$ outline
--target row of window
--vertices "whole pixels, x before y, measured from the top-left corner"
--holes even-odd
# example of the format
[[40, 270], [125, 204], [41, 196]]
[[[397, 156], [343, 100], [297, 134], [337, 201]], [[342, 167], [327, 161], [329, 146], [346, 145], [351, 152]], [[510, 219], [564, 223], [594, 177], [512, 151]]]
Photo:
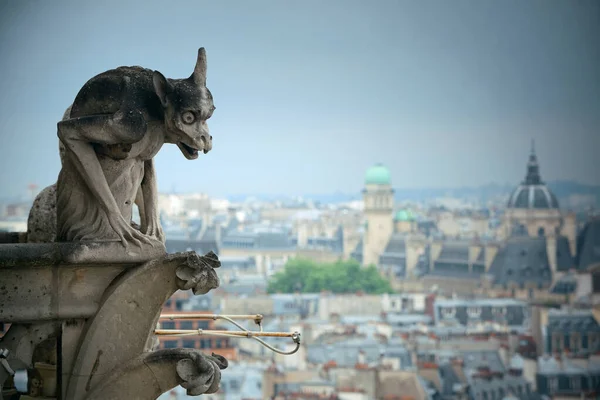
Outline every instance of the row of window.
[[[482, 312], [482, 306], [470, 306], [465, 308], [468, 316], [474, 318], [479, 318]], [[440, 314], [445, 318], [451, 318], [455, 316], [457, 311], [457, 307], [440, 307]], [[492, 307], [492, 315], [507, 315], [507, 307]]]
[[571, 332], [569, 333], [557, 332], [552, 333], [551, 352], [561, 351], [567, 349], [573, 352], [578, 352], [583, 350], [598, 351], [600, 344], [600, 333], [594, 332], [584, 333], [586, 332]]
[[[561, 377], [555, 376], [547, 378], [547, 386], [548, 394], [551, 394], [559, 392], [571, 392], [574, 394], [579, 394], [585, 388], [586, 384], [585, 380], [587, 379], [587, 389], [589, 390], [600, 386], [600, 376], [592, 376], [588, 377], [582, 376]], [[562, 380], [562, 385], [559, 384]]]
[[253, 248], [255, 247], [253, 242], [237, 241], [232, 241], [228, 240], [223, 242], [224, 247], [225, 246], [239, 248]]
[[209, 321], [201, 321], [182, 320], [178, 321], [160, 321], [161, 329], [209, 329]]
[[180, 346], [179, 340], [161, 340], [162, 347], [166, 349], [177, 348], [181, 347], [185, 348], [200, 349], [215, 349], [226, 348], [230, 347], [228, 339], [183, 339]]
[[391, 300], [390, 305], [390, 309], [395, 310], [401, 310], [414, 309], [414, 301], [413, 299], [409, 299], [403, 298], [405, 299], [401, 299], [401, 301]]
[[164, 307], [168, 309], [172, 309], [174, 305], [175, 310], [180, 311], [181, 311], [183, 306], [186, 302], [188, 300], [182, 299], [178, 299], [172, 300], [174, 299], [169, 299], [165, 302]]
[[520, 398], [526, 390], [528, 395], [530, 391], [528, 385], [524, 391], [523, 387], [520, 384], [515, 387], [509, 386], [507, 390], [503, 388], [499, 388], [497, 391], [493, 390], [485, 391], [477, 394], [477, 400], [501, 400], [505, 398], [507, 394], [511, 394], [516, 395]]
[[367, 200], [367, 206], [376, 207], [387, 207], [392, 208], [393, 206], [393, 198], [389, 196], [385, 195], [386, 196], [374, 196]]

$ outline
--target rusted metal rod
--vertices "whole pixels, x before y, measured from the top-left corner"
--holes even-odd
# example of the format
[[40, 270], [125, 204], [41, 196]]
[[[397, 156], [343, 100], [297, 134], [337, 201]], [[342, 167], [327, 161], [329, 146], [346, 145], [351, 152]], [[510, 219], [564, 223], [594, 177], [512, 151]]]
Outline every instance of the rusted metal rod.
[[159, 319], [168, 319], [172, 320], [179, 319], [206, 319], [210, 320], [225, 319], [242, 319], [258, 321], [263, 321], [263, 315], [259, 314], [247, 315], [230, 315], [208, 314], [186, 313], [180, 314], [161, 314]]
[[196, 334], [200, 335], [204, 334], [211, 335], [211, 334], [218, 335], [229, 335], [243, 337], [252, 337], [256, 336], [261, 337], [293, 337], [299, 334], [296, 332], [264, 332], [240, 331], [218, 330], [207, 330], [199, 329], [195, 330], [175, 329], [156, 329], [155, 332], [156, 335], [161, 335], [165, 336], [174, 335], [192, 335]]

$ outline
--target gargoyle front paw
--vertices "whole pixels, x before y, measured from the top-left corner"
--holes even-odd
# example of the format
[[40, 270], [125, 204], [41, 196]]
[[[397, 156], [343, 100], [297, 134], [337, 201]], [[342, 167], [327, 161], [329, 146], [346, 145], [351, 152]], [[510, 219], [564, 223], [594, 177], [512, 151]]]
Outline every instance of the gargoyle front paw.
[[219, 278], [214, 269], [220, 267], [220, 262], [216, 254], [212, 251], [203, 256], [200, 256], [194, 252], [190, 252], [185, 260], [176, 270], [176, 276], [178, 279], [178, 285], [181, 290], [187, 290], [192, 289], [194, 294], [204, 294], [213, 289], [219, 287]]
[[151, 237], [155, 238], [159, 241], [163, 243], [165, 243], [165, 236], [159, 220], [157, 219], [153, 219], [155, 220], [150, 221], [144, 231], [145, 234]]
[[118, 236], [123, 246], [127, 248], [131, 244], [142, 248], [142, 244], [147, 244], [153, 246], [154, 244], [151, 239], [133, 227], [118, 213], [113, 212], [108, 214], [108, 219], [109, 223]]

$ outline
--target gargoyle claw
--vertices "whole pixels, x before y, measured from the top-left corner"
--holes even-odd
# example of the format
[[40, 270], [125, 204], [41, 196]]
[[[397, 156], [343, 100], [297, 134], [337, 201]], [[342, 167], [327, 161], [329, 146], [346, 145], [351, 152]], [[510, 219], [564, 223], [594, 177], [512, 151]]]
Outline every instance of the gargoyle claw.
[[143, 244], [151, 245], [153, 248], [155, 244], [150, 238], [134, 228], [129, 225], [125, 220], [120, 214], [116, 215], [112, 213], [109, 218], [109, 222], [111, 226], [117, 234], [121, 242], [125, 248], [132, 244], [136, 246], [141, 248]]

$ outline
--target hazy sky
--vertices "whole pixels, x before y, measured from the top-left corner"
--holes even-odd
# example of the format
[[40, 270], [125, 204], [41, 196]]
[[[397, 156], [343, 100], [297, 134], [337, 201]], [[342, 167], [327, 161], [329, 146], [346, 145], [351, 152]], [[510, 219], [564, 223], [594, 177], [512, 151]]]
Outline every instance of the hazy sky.
[[206, 46], [208, 57], [208, 85], [214, 96], [217, 109], [209, 124], [215, 143], [211, 153], [194, 161], [185, 160], [176, 146], [166, 145], [157, 157], [159, 190], [200, 191], [219, 196], [240, 193], [295, 194], [360, 191], [366, 167], [380, 161], [390, 166], [395, 187], [463, 186], [490, 183], [517, 183], [523, 178], [531, 138], [535, 138], [544, 180], [571, 179], [600, 185], [600, 2], [594, 0], [432, 1], [342, 0], [312, 1], [98, 1], [0, 0], [0, 196], [22, 194], [30, 182], [43, 186], [53, 183], [60, 169], [56, 124], [87, 78], [120, 65], [139, 65], [159, 70], [169, 77], [180, 78], [191, 75], [199, 46]]

